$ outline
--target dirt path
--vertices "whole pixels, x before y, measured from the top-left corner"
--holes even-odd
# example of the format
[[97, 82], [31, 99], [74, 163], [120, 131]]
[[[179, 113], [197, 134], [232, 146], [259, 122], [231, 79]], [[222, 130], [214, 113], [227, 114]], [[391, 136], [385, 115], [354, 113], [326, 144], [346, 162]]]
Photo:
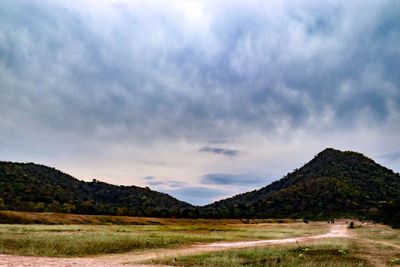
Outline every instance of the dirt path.
[[330, 230], [328, 233], [319, 235], [302, 237], [288, 238], [283, 239], [261, 240], [254, 241], [232, 242], [228, 242], [222, 243], [220, 242], [202, 245], [197, 246], [202, 247], [225, 248], [235, 248], [255, 246], [267, 244], [283, 244], [299, 242], [311, 240], [328, 238], [343, 237], [351, 237], [347, 230], [347, 225], [332, 225]]
[[155, 265], [140, 265], [141, 262], [153, 259], [167, 257], [178, 257], [182, 255], [203, 253], [208, 252], [236, 248], [251, 247], [264, 245], [285, 244], [330, 238], [345, 237], [353, 237], [347, 230], [347, 225], [332, 225], [330, 231], [325, 234], [310, 236], [280, 239], [233, 242], [220, 242], [190, 246], [186, 248], [170, 249], [163, 249], [151, 250], [144, 252], [134, 252], [121, 254], [105, 255], [91, 257], [73, 258], [61, 258], [39, 257], [29, 257], [10, 255], [4, 255], [0, 254], [0, 266], [19, 266], [23, 267], [34, 266], [58, 266], [62, 267], [77, 266], [85, 266], [90, 267], [99, 266], [105, 266], [116, 267], [121, 266], [150, 267]]

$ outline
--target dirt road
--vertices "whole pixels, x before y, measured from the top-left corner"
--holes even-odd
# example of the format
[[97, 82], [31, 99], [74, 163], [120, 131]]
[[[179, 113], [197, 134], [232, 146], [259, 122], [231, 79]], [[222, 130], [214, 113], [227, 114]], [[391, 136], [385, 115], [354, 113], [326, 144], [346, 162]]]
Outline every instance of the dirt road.
[[328, 233], [319, 235], [302, 237], [290, 238], [281, 239], [263, 240], [252, 241], [234, 242], [227, 242], [223, 243], [219, 242], [215, 243], [200, 245], [197, 247], [203, 247], [226, 248], [235, 248], [255, 246], [267, 244], [282, 244], [300, 242], [309, 240], [329, 238], [342, 237], [351, 237], [347, 230], [347, 225], [332, 225], [330, 230]]
[[178, 257], [182, 255], [193, 254], [216, 251], [233, 248], [254, 247], [254, 246], [295, 243], [328, 238], [347, 237], [353, 237], [347, 230], [347, 225], [332, 225], [329, 232], [325, 234], [292, 238], [266, 240], [231, 242], [220, 242], [190, 246], [186, 248], [172, 249], [163, 249], [151, 250], [144, 252], [136, 252], [120, 254], [104, 255], [91, 257], [71, 258], [30, 257], [9, 255], [0, 254], [0, 266], [16, 266], [20, 267], [37, 266], [54, 266], [61, 267], [80, 266], [95, 267], [108, 266], [113, 267], [124, 266], [147, 267], [151, 267], [155, 265], [141, 265], [140, 262], [153, 259], [167, 257]]

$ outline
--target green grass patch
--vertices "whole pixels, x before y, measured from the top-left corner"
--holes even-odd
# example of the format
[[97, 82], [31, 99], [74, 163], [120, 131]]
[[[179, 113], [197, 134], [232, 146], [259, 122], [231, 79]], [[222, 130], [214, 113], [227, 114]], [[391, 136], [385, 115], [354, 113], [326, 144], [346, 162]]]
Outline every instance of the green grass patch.
[[79, 256], [110, 253], [118, 253], [142, 249], [171, 247], [187, 243], [200, 242], [209, 242], [220, 241], [221, 238], [211, 236], [191, 235], [181, 236], [183, 235], [169, 233], [145, 234], [117, 232], [115, 233], [91, 233], [85, 232], [72, 234], [63, 232], [63, 234], [51, 232], [45, 233], [28, 233], [0, 234], [0, 252], [7, 254], [32, 255], [49, 256]]
[[112, 253], [119, 253], [145, 249], [178, 247], [186, 244], [227, 241], [281, 238], [326, 232], [327, 228], [316, 225], [290, 224], [276, 224], [254, 225], [243, 224], [219, 225], [190, 224], [188, 225], [0, 225], [0, 253], [10, 254], [50, 256], [58, 257], [67, 256], [79, 256]]
[[152, 261], [152, 263], [157, 263], [180, 266], [219, 266], [223, 267], [234, 266], [250, 266], [254, 267], [265, 266], [369, 266], [368, 261], [360, 257], [354, 249], [349, 245], [347, 240], [334, 241], [318, 244], [313, 244], [301, 246], [295, 245], [271, 246], [258, 247], [242, 249], [235, 249], [223, 251], [193, 255], [179, 257], [175, 259], [165, 259]]
[[383, 241], [395, 244], [396, 245], [400, 245], [400, 229], [394, 229], [388, 226], [384, 225], [376, 224], [378, 225], [363, 225], [351, 231], [355, 231], [360, 238], [364, 238], [372, 240]]
[[221, 236], [190, 234], [191, 235], [182, 235], [178, 233], [158, 232], [160, 233], [145, 233], [131, 232], [123, 229], [114, 231], [88, 231], [84, 230], [80, 231], [65, 231], [65, 229], [56, 232], [53, 228], [49, 231], [26, 229], [16, 230], [14, 229], [9, 233], [0, 232], [0, 253], [10, 254], [27, 255], [53, 256], [57, 257], [66, 256], [79, 256], [110, 253], [119, 253], [142, 249], [174, 247], [184, 244], [196, 242], [212, 242], [224, 240]]

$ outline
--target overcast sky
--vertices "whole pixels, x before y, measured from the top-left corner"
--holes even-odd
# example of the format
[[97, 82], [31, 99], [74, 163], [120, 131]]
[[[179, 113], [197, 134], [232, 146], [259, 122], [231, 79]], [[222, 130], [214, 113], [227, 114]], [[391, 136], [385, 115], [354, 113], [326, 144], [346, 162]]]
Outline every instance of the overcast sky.
[[333, 1], [245, 1], [223, 0], [219, 1], [83, 0], [62, 1], [48, 0], [1, 0], [0, 6], [0, 160], [39, 163], [54, 167], [83, 180], [96, 179], [115, 184], [146, 186], [161, 191], [193, 204], [204, 204], [269, 184], [312, 159], [315, 154], [328, 147], [361, 152], [396, 172], [400, 172], [400, 1], [353, 0]]

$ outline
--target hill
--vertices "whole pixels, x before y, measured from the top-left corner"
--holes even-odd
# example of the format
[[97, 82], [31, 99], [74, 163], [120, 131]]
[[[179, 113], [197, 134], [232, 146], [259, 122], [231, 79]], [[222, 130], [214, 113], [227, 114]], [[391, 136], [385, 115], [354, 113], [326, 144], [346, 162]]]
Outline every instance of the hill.
[[400, 176], [359, 153], [348, 151], [344, 152], [329, 148], [316, 155], [313, 160], [279, 180], [258, 190], [242, 194], [201, 207], [195, 207], [165, 194], [135, 186], [118, 186], [94, 180], [90, 182], [81, 181], [56, 169], [32, 163], [0, 162], [0, 208], [18, 211], [75, 213], [80, 214], [126, 215], [134, 216], [204, 218], [295, 218], [306, 217], [319, 219], [348, 216], [361, 216], [383, 221], [389, 224], [399, 226], [400, 217], [393, 217], [391, 211], [400, 209], [400, 185]]
[[0, 162], [0, 208], [5, 208], [18, 211], [57, 212], [85, 214], [105, 214], [120, 215], [165, 217], [174, 216], [192, 216], [195, 209], [192, 205], [178, 200], [166, 194], [135, 186], [117, 186], [94, 180], [90, 182], [81, 181], [56, 169], [31, 163]]
[[202, 207], [200, 213], [203, 217], [250, 218], [285, 217], [296, 218], [306, 216], [313, 218], [325, 218], [341, 216], [376, 216], [379, 212], [378, 208], [383, 204], [390, 202], [400, 196], [400, 175], [376, 163], [371, 159], [366, 157], [359, 153], [348, 151], [344, 152], [329, 148], [316, 155], [310, 162], [288, 174], [284, 178], [258, 190], [242, 194]]

